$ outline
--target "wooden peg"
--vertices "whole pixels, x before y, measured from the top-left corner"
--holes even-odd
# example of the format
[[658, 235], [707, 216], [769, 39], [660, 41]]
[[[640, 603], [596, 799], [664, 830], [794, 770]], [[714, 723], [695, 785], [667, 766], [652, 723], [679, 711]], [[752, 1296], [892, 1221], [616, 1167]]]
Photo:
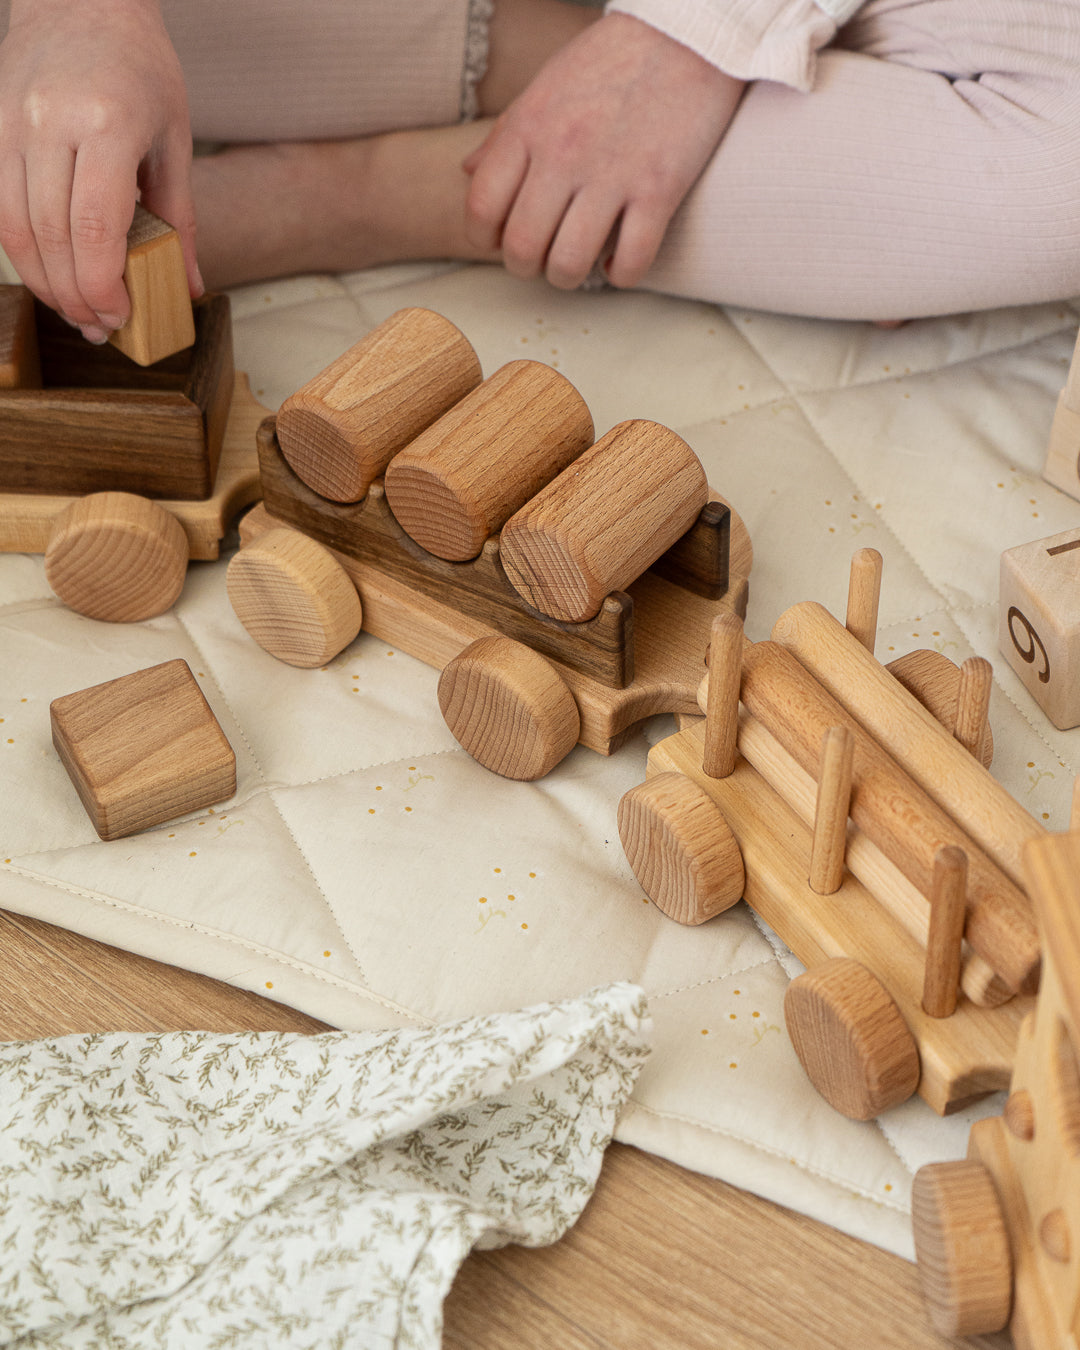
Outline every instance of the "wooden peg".
[[839, 889], [844, 873], [848, 818], [852, 786], [854, 738], [849, 728], [840, 725], [829, 727], [822, 738], [809, 879], [810, 888], [819, 894], [831, 894]]
[[742, 619], [730, 611], [723, 611], [715, 616], [712, 622], [709, 647], [706, 712], [706, 728], [703, 761], [704, 772], [714, 778], [727, 777], [734, 769], [739, 718], [739, 690], [744, 639]]
[[444, 667], [438, 685], [438, 699], [446, 724], [463, 749], [486, 768], [507, 778], [528, 782], [543, 777], [571, 751], [580, 736], [580, 719], [575, 699], [556, 668], [537, 652], [503, 635], [479, 638]]
[[232, 607], [248, 633], [265, 650], [286, 663], [303, 668], [315, 668], [325, 665], [355, 639], [362, 625], [362, 605], [353, 582], [331, 552], [322, 545], [295, 530], [280, 527], [271, 530], [240, 551], [232, 559], [227, 570], [227, 590]]
[[189, 556], [188, 538], [180, 522], [157, 503], [130, 493], [102, 492], [75, 500], [54, 520], [45, 554], [45, 576], [53, 591], [68, 607], [91, 618], [116, 622], [137, 622], [165, 612], [177, 601], [183, 587]]
[[131, 314], [125, 326], [109, 335], [109, 342], [139, 365], [149, 366], [195, 343], [195, 326], [182, 248], [176, 229], [136, 204], [134, 219], [128, 233], [124, 280], [131, 303]]
[[961, 848], [950, 845], [940, 849], [935, 857], [929, 900], [930, 906], [930, 920], [925, 962], [922, 1008], [932, 1018], [950, 1017], [956, 1008], [960, 977], [967, 894], [967, 856]]
[[19, 285], [1, 285], [0, 290], [0, 389], [39, 389], [41, 385], [41, 366], [36, 327], [34, 295], [26, 287]]
[[987, 731], [989, 706], [993, 682], [993, 671], [990, 662], [981, 657], [974, 656], [966, 659], [961, 665], [954, 735], [957, 741], [982, 763], [984, 739]]
[[584, 400], [565, 376], [537, 361], [519, 360], [507, 364], [448, 411], [393, 459], [386, 471], [385, 494], [398, 521], [413, 540], [438, 557], [454, 562], [476, 558], [487, 540], [517, 510], [593, 443], [593, 421]]
[[335, 502], [361, 501], [373, 480], [385, 471], [393, 456], [481, 382], [481, 367], [473, 347], [453, 323], [432, 311], [409, 307], [390, 316], [283, 403], [277, 415], [277, 432], [283, 456], [302, 481], [315, 492]]
[[851, 563], [845, 627], [872, 655], [875, 649], [883, 562], [882, 556], [877, 550], [870, 548], [861, 548], [854, 553]]
[[53, 742], [101, 839], [121, 838], [233, 796], [236, 783], [235, 756], [185, 660], [176, 659], [55, 699], [50, 708]]
[[682, 438], [660, 424], [639, 420], [618, 424], [512, 517], [501, 532], [501, 556], [508, 579], [525, 600], [547, 616], [572, 623], [594, 618], [608, 593], [624, 589], [692, 526], [708, 497], [708, 488], [701, 462]]

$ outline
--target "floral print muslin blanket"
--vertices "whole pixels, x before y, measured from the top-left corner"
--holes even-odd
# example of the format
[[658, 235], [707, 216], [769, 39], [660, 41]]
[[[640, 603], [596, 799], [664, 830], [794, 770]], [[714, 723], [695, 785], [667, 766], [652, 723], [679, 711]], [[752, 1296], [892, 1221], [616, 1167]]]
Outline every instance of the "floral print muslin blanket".
[[162, 1346], [207, 1347], [438, 1347], [441, 1338], [442, 1302], [460, 1263], [473, 1246], [552, 1243], [576, 1220], [591, 1193], [617, 1117], [646, 1056], [649, 1026], [640, 989], [619, 983], [574, 999], [424, 1030], [316, 1035], [197, 1032], [74, 1036], [0, 1046], [0, 1346], [125, 1350]]

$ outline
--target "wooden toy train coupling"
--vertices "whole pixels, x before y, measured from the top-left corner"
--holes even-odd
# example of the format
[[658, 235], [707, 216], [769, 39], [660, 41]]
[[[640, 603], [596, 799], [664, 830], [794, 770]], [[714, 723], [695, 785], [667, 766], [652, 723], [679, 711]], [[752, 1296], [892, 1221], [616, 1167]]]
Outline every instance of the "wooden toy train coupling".
[[650, 752], [647, 780], [619, 803], [619, 829], [627, 857], [644, 890], [665, 913], [684, 923], [702, 923], [744, 898], [809, 969], [789, 986], [784, 1012], [796, 1054], [817, 1090], [843, 1115], [866, 1120], [917, 1092], [941, 1114], [1008, 1085], [1021, 1021], [1039, 978], [1040, 945], [1022, 874], [1021, 850], [1046, 832], [988, 773], [992, 750], [986, 718], [991, 680], [989, 663], [972, 657], [959, 668], [939, 653], [918, 650], [883, 667], [874, 657], [881, 555], [862, 549], [854, 558], [846, 627], [815, 602], [798, 604], [781, 616], [769, 641], [751, 643], [731, 615], [715, 620], [702, 705], [705, 721], [661, 742]]
[[363, 629], [442, 670], [438, 697], [447, 725], [476, 760], [504, 776], [528, 781], [546, 774], [578, 743], [611, 754], [639, 723], [658, 712], [692, 713], [715, 614], [744, 608], [751, 547], [741, 520], [709, 490], [700, 461], [681, 437], [652, 421], [624, 421], [593, 444], [593, 422], [583, 399], [565, 377], [541, 362], [514, 360], [484, 381], [474, 349], [452, 323], [431, 311], [412, 309], [396, 313], [289, 399], [258, 431], [263, 501], [241, 524], [242, 547], [229, 566], [228, 589], [236, 613], [253, 638], [278, 658], [303, 666], [325, 665]]

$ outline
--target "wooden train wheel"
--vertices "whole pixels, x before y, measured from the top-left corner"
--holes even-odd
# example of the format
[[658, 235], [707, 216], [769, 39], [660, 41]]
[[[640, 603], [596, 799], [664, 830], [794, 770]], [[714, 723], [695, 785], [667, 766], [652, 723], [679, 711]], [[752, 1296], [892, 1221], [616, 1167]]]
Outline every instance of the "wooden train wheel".
[[327, 663], [357, 637], [362, 623], [361, 603], [351, 579], [331, 552], [313, 539], [289, 528], [274, 528], [240, 550], [229, 563], [226, 586], [234, 611], [251, 637], [267, 652], [290, 665], [311, 669]]
[[879, 980], [865, 967], [851, 958], [834, 958], [805, 972], [791, 983], [785, 997], [785, 1019], [795, 1051], [814, 1087], [840, 1113], [852, 1119], [867, 1120], [910, 1097], [919, 1083], [920, 1065], [917, 1045], [898, 1007]]
[[924, 1300], [935, 1329], [943, 1336], [952, 1337], [996, 1332], [1006, 1326], [1011, 1312], [1012, 1264], [1007, 1228], [990, 1171], [979, 1161], [965, 1160], [926, 1165], [916, 1173], [912, 1196], [913, 1233]]
[[502, 776], [521, 781], [532, 781], [549, 773], [575, 746], [580, 734], [580, 717], [572, 692], [551, 662], [523, 644], [504, 636], [490, 636], [476, 640], [445, 666], [438, 684], [438, 699], [445, 721], [462, 748], [486, 768]]
[[734, 905], [742, 896], [746, 878], [740, 848], [720, 810], [704, 791], [682, 774], [671, 772], [654, 776], [625, 794], [618, 807], [618, 827], [625, 854], [642, 888], [663, 912], [678, 922], [691, 925], [700, 924]]

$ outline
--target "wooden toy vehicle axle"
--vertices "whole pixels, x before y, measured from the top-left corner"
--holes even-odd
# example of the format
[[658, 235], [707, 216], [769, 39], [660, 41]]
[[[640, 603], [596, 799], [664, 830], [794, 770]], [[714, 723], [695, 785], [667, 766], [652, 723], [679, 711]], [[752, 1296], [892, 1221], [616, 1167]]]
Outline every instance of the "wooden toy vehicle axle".
[[[679, 436], [651, 422], [623, 422], [592, 446], [592, 424], [581, 398], [565, 378], [539, 363], [514, 361], [462, 396], [463, 337], [447, 321], [426, 311], [405, 311], [388, 322], [394, 334], [421, 328], [427, 342], [403, 341], [399, 352], [372, 334], [296, 397], [306, 435], [301, 447], [289, 446], [290, 401], [260, 428], [258, 440], [264, 502], [242, 525], [243, 548], [230, 567], [230, 594], [239, 618], [267, 651], [298, 664], [321, 665], [363, 628], [442, 670], [439, 703], [456, 738], [481, 764], [508, 777], [531, 779], [548, 772], [577, 742], [610, 754], [640, 722], [658, 712], [694, 713], [711, 623], [717, 613], [745, 607], [750, 541], [725, 502], [710, 497], [699, 462]], [[314, 561], [307, 583], [250, 548], [262, 535], [287, 525], [318, 542], [360, 596], [361, 610], [346, 621], [316, 616], [327, 587], [325, 561]], [[422, 388], [427, 428], [407, 422], [398, 437], [369, 437], [365, 399], [383, 400], [386, 388]], [[334, 404], [322, 413], [335, 430], [320, 440], [311, 426], [330, 390]], [[444, 380], [429, 352], [457, 352]], [[334, 447], [325, 454], [311, 462], [315, 443]]]
[[[938, 1112], [947, 1112], [1008, 1082], [1020, 1021], [1039, 972], [1039, 945], [1027, 897], [1019, 881], [1021, 848], [1044, 830], [995, 783], [968, 745], [988, 759], [989, 737], [985, 724], [990, 668], [976, 660], [959, 669], [937, 653], [916, 653], [885, 669], [872, 656], [876, 590], [869, 609], [853, 598], [846, 628], [816, 605], [797, 605], [777, 622], [772, 642], [748, 643], [731, 619], [717, 619], [703, 699], [706, 721], [660, 743], [649, 755], [649, 778], [620, 803], [619, 823], [626, 856], [647, 893], [665, 912], [683, 922], [704, 922], [744, 897], [810, 969], [791, 986], [784, 1011], [798, 1056], [818, 1090], [842, 1113], [865, 1120], [917, 1090]], [[857, 554], [856, 580], [869, 559]]]

